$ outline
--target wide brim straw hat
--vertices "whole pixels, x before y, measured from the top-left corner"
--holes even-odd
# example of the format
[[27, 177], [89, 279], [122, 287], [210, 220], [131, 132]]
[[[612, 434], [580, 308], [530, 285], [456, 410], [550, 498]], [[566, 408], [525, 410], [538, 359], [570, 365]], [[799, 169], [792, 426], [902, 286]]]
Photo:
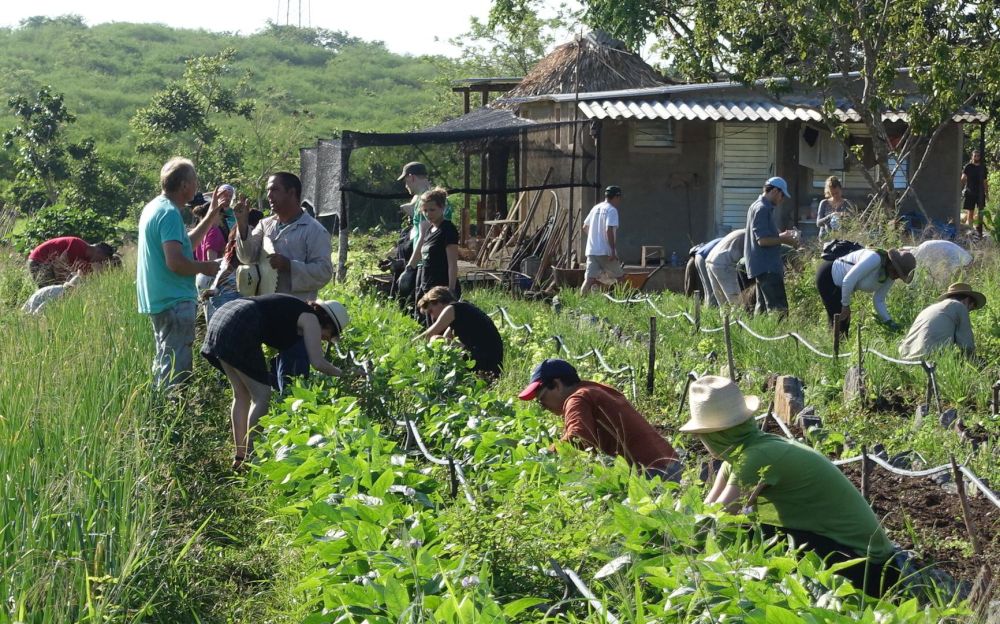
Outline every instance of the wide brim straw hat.
[[333, 321], [336, 327], [338, 336], [341, 335], [349, 322], [349, 316], [347, 310], [340, 302], [333, 300], [326, 301], [318, 300], [315, 302], [322, 308]]
[[707, 433], [725, 430], [740, 424], [752, 418], [755, 411], [759, 410], [760, 400], [757, 396], [744, 396], [737, 385], [728, 378], [716, 376], [703, 376], [690, 385], [689, 400], [691, 418], [678, 430], [689, 433]]
[[890, 249], [887, 253], [889, 261], [892, 265], [902, 281], [907, 284], [912, 281], [917, 263], [915, 256], [909, 251], [902, 251], [898, 249]]
[[951, 284], [946, 291], [940, 298], [942, 300], [952, 298], [969, 296], [975, 301], [975, 309], [979, 309], [985, 306], [987, 301], [986, 297], [983, 293], [973, 290], [969, 284], [960, 282]]

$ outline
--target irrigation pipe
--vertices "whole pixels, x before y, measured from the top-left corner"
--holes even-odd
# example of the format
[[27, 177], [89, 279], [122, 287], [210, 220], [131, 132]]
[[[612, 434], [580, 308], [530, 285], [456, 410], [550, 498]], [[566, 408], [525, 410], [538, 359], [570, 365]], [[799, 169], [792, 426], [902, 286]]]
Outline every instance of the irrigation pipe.
[[[618, 375], [628, 372], [633, 399], [637, 401], [637, 386], [635, 370], [631, 365], [626, 365], [620, 368], [614, 368], [608, 364], [603, 355], [598, 349], [592, 348], [588, 351], [578, 355], [572, 353], [561, 336], [554, 334], [553, 339], [556, 343], [558, 350], [563, 353], [570, 359], [579, 361], [590, 357], [594, 358], [602, 369], [609, 374]], [[505, 308], [498, 306], [498, 311], [504, 321], [511, 328], [518, 331], [524, 330], [531, 335], [535, 334], [528, 322], [520, 325], [513, 322]], [[495, 316], [495, 313], [489, 315]]]
[[[790, 338], [800, 343], [815, 354], [828, 359], [851, 357], [853, 353], [841, 353], [835, 356], [822, 351], [810, 343], [802, 336], [796, 332], [792, 332], [776, 336], [766, 336], [758, 333], [742, 320], [734, 320], [729, 323], [737, 325], [746, 331], [753, 337], [762, 341], [777, 341]], [[615, 303], [624, 304], [645, 303], [660, 316], [666, 319], [674, 319], [682, 317], [694, 325], [695, 319], [686, 312], [681, 311], [675, 314], [667, 314], [658, 308], [649, 297], [624, 299], [617, 299], [606, 293], [605, 298]], [[885, 361], [900, 365], [908, 365], [912, 366], [921, 364], [921, 360], [903, 360], [886, 355], [874, 349], [869, 348], [864, 350], [864, 353], [873, 355]], [[702, 333], [711, 333], [722, 331], [723, 326], [712, 328], [701, 328]]]
[[557, 349], [565, 354], [568, 358], [578, 361], [592, 356], [606, 373], [616, 375], [622, 374], [627, 372], [629, 375], [633, 399], [637, 401], [637, 387], [634, 370], [631, 365], [626, 365], [618, 369], [615, 369], [608, 365], [600, 351], [594, 348], [582, 354], [576, 355], [572, 353], [566, 345], [562, 337], [554, 334], [553, 339], [557, 345]]

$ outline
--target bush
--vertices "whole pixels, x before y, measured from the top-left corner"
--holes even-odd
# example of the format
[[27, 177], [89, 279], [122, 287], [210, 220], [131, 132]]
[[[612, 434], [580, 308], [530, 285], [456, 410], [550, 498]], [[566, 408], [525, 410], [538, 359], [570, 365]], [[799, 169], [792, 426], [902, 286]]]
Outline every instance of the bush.
[[108, 217], [99, 215], [91, 209], [80, 209], [57, 204], [40, 209], [31, 217], [24, 231], [13, 239], [14, 247], [21, 253], [26, 253], [45, 240], [61, 236], [77, 236], [92, 243], [98, 241], [119, 239], [119, 232], [114, 221]]

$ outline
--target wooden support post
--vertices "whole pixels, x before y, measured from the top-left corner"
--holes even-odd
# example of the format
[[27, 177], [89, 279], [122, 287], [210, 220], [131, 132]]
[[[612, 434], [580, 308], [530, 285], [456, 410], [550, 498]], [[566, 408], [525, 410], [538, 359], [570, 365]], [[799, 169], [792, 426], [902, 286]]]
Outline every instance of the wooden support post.
[[835, 363], [839, 360], [841, 329], [841, 322], [840, 313], [834, 314], [833, 329], [834, 333], [833, 338], [833, 352]]
[[863, 445], [861, 449], [862, 464], [861, 467], [861, 492], [864, 499], [870, 504], [871, 503], [869, 496], [869, 480], [871, 469], [871, 462], [868, 456], [867, 447]]
[[857, 347], [857, 364], [858, 376], [859, 400], [861, 405], [864, 406], [865, 402], [866, 394], [864, 386], [863, 361], [862, 338], [862, 325], [859, 321], [856, 325]]
[[968, 534], [973, 547], [974, 554], [978, 556], [982, 554], [982, 545], [972, 517], [971, 511], [965, 489], [964, 476], [960, 470], [953, 455], [950, 458], [953, 475], [960, 499], [963, 511], [963, 516]]
[[654, 390], [657, 330], [657, 320], [655, 316], [649, 316], [649, 338], [648, 361], [646, 388], [648, 395], [652, 396]]
[[458, 493], [459, 484], [454, 460], [450, 457], [447, 458], [448, 463], [450, 482], [450, 493], [452, 498], [456, 498]]
[[729, 378], [735, 381], [737, 377], [735, 367], [730, 327], [730, 319], [728, 309], [724, 315], [724, 335], [727, 357], [727, 363], [729, 370]]
[[696, 334], [700, 332], [701, 322], [701, 310], [702, 294], [700, 290], [694, 290], [694, 333]]

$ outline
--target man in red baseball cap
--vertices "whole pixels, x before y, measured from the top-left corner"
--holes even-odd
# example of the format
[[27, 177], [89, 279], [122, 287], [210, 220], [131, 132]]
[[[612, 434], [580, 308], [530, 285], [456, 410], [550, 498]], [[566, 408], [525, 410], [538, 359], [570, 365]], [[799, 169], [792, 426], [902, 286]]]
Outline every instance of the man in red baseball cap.
[[657, 476], [678, 481], [682, 467], [673, 448], [634, 407], [620, 392], [608, 386], [592, 381], [582, 381], [573, 365], [561, 359], [547, 359], [534, 368], [528, 384], [518, 396], [522, 400], [536, 400], [545, 409], [564, 418], [564, 433], [559, 440], [571, 442], [579, 448], [591, 448], [612, 456], [623, 456], [632, 466], [638, 466], [647, 477]]

